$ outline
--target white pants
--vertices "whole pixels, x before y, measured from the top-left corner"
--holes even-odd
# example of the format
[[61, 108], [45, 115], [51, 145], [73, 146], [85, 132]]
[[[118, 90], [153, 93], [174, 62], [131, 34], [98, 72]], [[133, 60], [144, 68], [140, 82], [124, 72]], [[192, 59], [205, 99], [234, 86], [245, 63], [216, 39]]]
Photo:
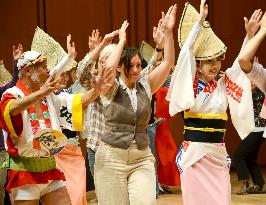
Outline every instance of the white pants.
[[112, 147], [104, 143], [101, 143], [96, 153], [95, 164], [95, 184], [98, 201], [98, 205], [147, 205], [156, 205], [156, 181], [154, 164], [155, 160], [149, 148], [142, 150], [138, 150], [135, 143], [131, 143], [130, 147], [126, 150]]

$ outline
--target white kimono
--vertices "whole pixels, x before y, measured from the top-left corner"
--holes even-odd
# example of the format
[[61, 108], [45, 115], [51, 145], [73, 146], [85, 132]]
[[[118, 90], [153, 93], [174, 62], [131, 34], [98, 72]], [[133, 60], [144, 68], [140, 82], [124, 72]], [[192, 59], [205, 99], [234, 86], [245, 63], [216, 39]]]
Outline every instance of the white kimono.
[[[59, 141], [66, 144], [66, 139], [62, 133], [61, 127], [71, 130], [79, 131], [83, 129], [82, 124], [83, 116], [82, 108], [82, 104], [81, 100], [82, 94], [78, 94], [74, 95], [62, 92], [57, 95], [53, 93], [46, 97], [45, 98], [47, 103], [49, 116], [50, 116], [51, 127], [48, 129], [57, 131], [55, 135], [53, 135], [61, 139]], [[9, 138], [11, 139], [12, 143], [7, 143], [8, 149], [17, 149], [19, 156], [32, 157], [46, 157], [50, 155], [54, 155], [56, 153], [51, 153], [51, 150], [43, 149], [33, 149], [33, 140], [35, 136], [33, 133], [29, 114], [27, 109], [21, 112], [23, 128], [21, 133], [18, 137], [11, 120], [12, 118], [9, 114], [9, 110], [10, 104], [4, 108], [0, 108], [4, 111], [4, 120], [6, 124], [10, 134]], [[2, 101], [8, 101], [11, 99], [23, 98], [25, 95], [19, 87], [15, 86], [5, 91], [4, 95], [3, 93]], [[59, 69], [65, 66], [68, 62], [70, 58], [66, 57], [60, 63]], [[40, 125], [39, 131], [47, 128], [45, 124], [44, 120], [38, 120]], [[59, 144], [56, 142], [52, 142], [56, 146]]]
[[[225, 73], [225, 77], [220, 78], [219, 80], [212, 85], [206, 85], [209, 89], [199, 92], [195, 97], [193, 85], [196, 74], [196, 64], [195, 57], [193, 53], [193, 47], [197, 37], [201, 30], [201, 27], [197, 22], [193, 27], [184, 45], [181, 50], [166, 99], [170, 101], [169, 112], [172, 116], [179, 112], [187, 110], [194, 113], [217, 114], [226, 114], [227, 107], [229, 105], [232, 122], [241, 138], [245, 138], [255, 127], [254, 123], [253, 106], [250, 82], [241, 69], [237, 59], [235, 61], [231, 68], [228, 68]], [[218, 162], [225, 167], [229, 167], [230, 161], [224, 143], [209, 143], [185, 141], [181, 146], [176, 160], [179, 169], [181, 173], [203, 157], [208, 154], [209, 155]]]

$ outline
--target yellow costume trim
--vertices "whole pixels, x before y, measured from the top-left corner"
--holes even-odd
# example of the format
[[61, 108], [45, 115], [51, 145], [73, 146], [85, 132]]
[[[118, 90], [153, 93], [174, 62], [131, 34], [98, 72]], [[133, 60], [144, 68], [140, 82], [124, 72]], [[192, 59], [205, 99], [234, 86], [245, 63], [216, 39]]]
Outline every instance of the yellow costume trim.
[[18, 137], [16, 133], [12, 124], [12, 122], [10, 116], [10, 108], [11, 104], [15, 101], [15, 99], [11, 99], [7, 104], [4, 111], [4, 119], [7, 126], [12, 136], [19, 138]]
[[25, 67], [32, 65], [34, 65], [38, 62], [41, 62], [48, 59], [44, 56], [42, 56], [38, 58], [33, 61], [31, 61], [24, 66]]
[[209, 127], [204, 128], [200, 128], [190, 127], [184, 126], [184, 129], [187, 130], [199, 131], [208, 132], [225, 132], [226, 130], [227, 129], [222, 129], [208, 128]]
[[81, 99], [83, 94], [81, 93], [79, 94], [75, 94], [74, 97], [72, 105], [72, 120], [74, 128], [77, 131], [81, 131], [83, 130], [82, 121], [82, 99]]
[[216, 119], [225, 120], [226, 122], [227, 118], [228, 120], [227, 113], [218, 114], [214, 113], [198, 113], [188, 112], [184, 112], [184, 117], [185, 119], [189, 118], [193, 118], [208, 119]]

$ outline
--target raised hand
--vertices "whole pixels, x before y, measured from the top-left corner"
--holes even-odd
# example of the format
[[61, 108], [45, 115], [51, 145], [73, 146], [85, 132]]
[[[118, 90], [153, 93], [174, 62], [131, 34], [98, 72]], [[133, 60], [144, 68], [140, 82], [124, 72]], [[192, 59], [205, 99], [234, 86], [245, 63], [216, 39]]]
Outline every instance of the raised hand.
[[97, 28], [96, 30], [93, 30], [91, 36], [89, 36], [89, 40], [88, 44], [90, 52], [96, 48], [98, 46], [102, 39], [102, 37], [101, 37], [99, 32]]
[[23, 47], [20, 43], [16, 49], [16, 46], [13, 46], [13, 57], [14, 61], [17, 61], [21, 56], [23, 52]]
[[119, 30], [116, 30], [110, 33], [105, 35], [102, 41], [102, 42], [104, 45], [105, 46], [111, 43], [112, 43], [113, 38], [117, 35], [119, 34]]
[[157, 27], [153, 27], [153, 38], [157, 48], [164, 48], [164, 36], [162, 23], [162, 19], [160, 19], [158, 23], [158, 26]]
[[200, 9], [200, 11], [199, 20], [198, 20], [200, 24], [204, 21], [208, 14], [208, 5], [206, 4], [206, 0], [201, 0]]
[[265, 31], [266, 27], [266, 12], [265, 12], [259, 23], [262, 30], [263, 28]]
[[248, 18], [244, 17], [245, 27], [247, 35], [248, 38], [252, 38], [256, 33], [258, 30], [260, 26], [260, 24], [259, 23], [262, 16], [262, 12], [261, 9], [257, 9], [259, 10], [255, 10], [250, 18], [251, 19], [246, 19]]
[[162, 24], [163, 30], [164, 32], [171, 31], [172, 31], [172, 30], [174, 26], [176, 21], [176, 15], [177, 7], [176, 3], [175, 5], [170, 7], [167, 12], [165, 16], [164, 12], [162, 12]]
[[75, 43], [73, 42], [71, 42], [71, 36], [70, 33], [67, 37], [67, 48], [69, 56], [73, 59], [75, 59], [75, 58], [77, 54], [75, 47]]
[[104, 68], [100, 74], [96, 75], [96, 73], [95, 72], [92, 76], [92, 81], [91, 83], [93, 88], [101, 92], [105, 92], [105, 91], [110, 89], [113, 85], [115, 81], [115, 75], [116, 69], [110, 68], [106, 68], [104, 64], [103, 66]]
[[126, 42], [126, 29], [128, 28], [129, 24], [127, 20], [125, 20], [122, 25], [119, 31], [119, 41], [121, 41]]
[[259, 58], [256, 56], [254, 56], [253, 61], [255, 63], [259, 63]]
[[60, 78], [56, 78], [56, 72], [53, 73], [53, 74], [49, 76], [49, 77], [44, 84], [40, 89], [42, 92], [43, 90], [44, 95], [47, 96], [54, 91], [63, 89], [66, 86], [59, 84]]

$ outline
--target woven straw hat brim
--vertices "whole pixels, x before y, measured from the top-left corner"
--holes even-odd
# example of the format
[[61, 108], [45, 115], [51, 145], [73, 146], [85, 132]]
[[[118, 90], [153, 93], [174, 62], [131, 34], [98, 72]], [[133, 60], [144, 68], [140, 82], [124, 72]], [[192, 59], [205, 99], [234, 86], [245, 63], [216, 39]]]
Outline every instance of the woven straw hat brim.
[[12, 76], [5, 68], [3, 64], [1, 65], [0, 66], [0, 86], [3, 86], [10, 82], [12, 80]]
[[154, 48], [146, 42], [144, 41], [142, 41], [140, 49], [141, 57], [148, 63], [149, 63], [152, 57], [154, 52]]
[[[50, 36], [41, 29], [38, 26], [35, 30], [35, 32], [32, 43], [31, 48], [31, 50], [37, 51], [43, 53], [41, 54], [47, 57], [47, 66], [49, 70], [51, 70], [56, 66], [58, 62], [60, 62], [67, 53], [63, 49], [58, 42], [57, 42]], [[75, 60], [71, 59], [71, 60], [67, 65], [64, 71], [68, 71], [77, 66], [77, 62]]]
[[[194, 47], [194, 51], [195, 59], [198, 60], [208, 60], [213, 59], [220, 56], [225, 53], [227, 48], [224, 44], [215, 34], [211, 28], [209, 23], [208, 21], [204, 21], [202, 27], [203, 27], [195, 43]], [[196, 22], [198, 18], [199, 14], [193, 6], [187, 2], [183, 11], [183, 13], [180, 22], [178, 32], [178, 40], [180, 48], [183, 46], [193, 26]]]

